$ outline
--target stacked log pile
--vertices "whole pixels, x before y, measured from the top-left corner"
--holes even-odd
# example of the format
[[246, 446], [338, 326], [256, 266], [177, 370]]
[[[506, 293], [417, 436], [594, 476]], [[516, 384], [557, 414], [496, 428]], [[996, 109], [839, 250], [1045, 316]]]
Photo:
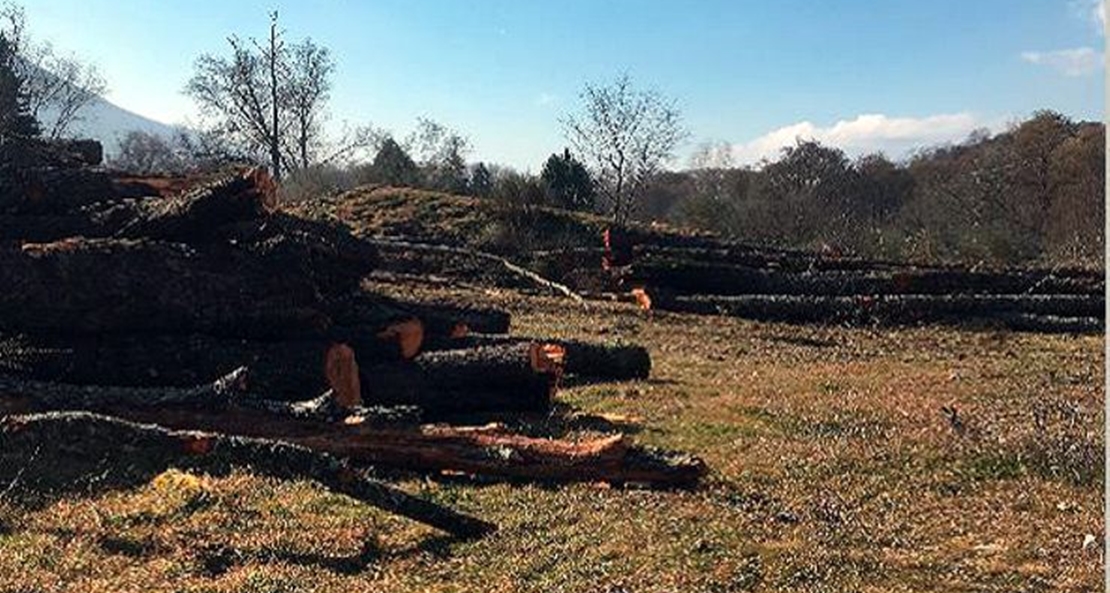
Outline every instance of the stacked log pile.
[[[601, 378], [646, 377], [651, 364], [644, 349], [508, 337], [509, 316], [502, 311], [396, 301], [365, 290], [360, 281], [379, 264], [378, 249], [340, 226], [297, 218], [276, 209], [274, 184], [261, 169], [239, 169], [203, 179], [137, 178], [103, 170], [90, 160], [36, 146], [7, 154], [0, 183], [0, 329], [0, 478], [0, 483], [20, 473], [20, 447], [60, 445], [27, 437], [63, 433], [96, 449], [115, 438], [143, 441], [152, 457], [169, 463], [182, 460], [182, 446], [208, 460], [211, 446], [223, 451], [216, 464], [236, 461], [230, 451], [242, 452], [241, 464], [273, 473], [286, 457], [307, 469], [287, 471], [462, 534], [482, 532], [481, 526], [413, 503], [397, 504], [396, 491], [343, 477], [353, 471], [332, 455], [363, 463], [427, 471], [460, 471], [530, 479], [630, 481], [669, 486], [694, 484], [704, 470], [700, 462], [632, 447], [618, 436], [573, 443], [512, 434], [499, 427], [420, 426], [418, 421], [451, 419], [459, 414], [547, 412], [564, 373]], [[205, 430], [207, 436], [185, 437], [181, 430]]]
[[1021, 331], [1056, 332], [1102, 332], [1104, 315], [1104, 279], [1101, 273], [1078, 270], [973, 269], [959, 266], [918, 266], [817, 253], [765, 249], [724, 243], [683, 247], [645, 243], [635, 247], [631, 263], [618, 271], [621, 287], [645, 287], [658, 309], [706, 314], [725, 314], [755, 319], [800, 323], [843, 323], [857, 325], [902, 325], [926, 323], [1001, 327]]

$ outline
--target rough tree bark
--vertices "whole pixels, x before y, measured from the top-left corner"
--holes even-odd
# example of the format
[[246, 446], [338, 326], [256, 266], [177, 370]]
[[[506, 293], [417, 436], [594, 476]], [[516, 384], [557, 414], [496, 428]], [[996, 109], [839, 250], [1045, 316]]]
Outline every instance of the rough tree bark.
[[385, 406], [407, 405], [421, 408], [429, 419], [457, 413], [525, 411], [544, 411], [549, 408], [561, 371], [560, 361], [547, 359], [542, 346], [533, 342], [480, 347], [468, 350], [425, 352], [410, 362], [361, 366], [363, 401], [366, 405]]
[[72, 332], [145, 332], [186, 333], [198, 331], [218, 335], [261, 337], [318, 333], [329, 326], [328, 317], [319, 310], [322, 300], [316, 282], [300, 272], [306, 263], [296, 257], [275, 252], [267, 259], [232, 248], [197, 250], [181, 244], [128, 240], [88, 240], [78, 238], [47, 244], [24, 244], [22, 248], [0, 247], [0, 321], [0, 329], [61, 330]]
[[439, 338], [426, 342], [425, 351], [460, 350], [486, 346], [527, 343], [539, 341], [560, 346], [565, 350], [565, 373], [588, 377], [616, 380], [643, 379], [649, 377], [651, 366], [650, 356], [644, 347], [636, 345], [591, 343], [577, 340], [558, 340], [474, 333], [452, 338]]

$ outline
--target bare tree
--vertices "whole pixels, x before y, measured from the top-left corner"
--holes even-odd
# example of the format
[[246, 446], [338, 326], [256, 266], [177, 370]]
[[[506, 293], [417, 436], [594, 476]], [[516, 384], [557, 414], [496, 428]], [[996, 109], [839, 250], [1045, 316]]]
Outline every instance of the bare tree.
[[466, 193], [468, 179], [465, 158], [470, 151], [469, 141], [462, 135], [435, 121], [419, 117], [416, 130], [406, 139], [405, 145], [406, 151], [414, 156], [425, 178], [424, 182], [427, 186], [438, 190], [459, 193]]
[[283, 170], [282, 161], [277, 79], [278, 51], [282, 50], [276, 25], [276, 12], [271, 17], [271, 33], [269, 47], [264, 49], [256, 43], [247, 44], [233, 34], [228, 40], [231, 50], [230, 57], [203, 54], [196, 60], [193, 76], [187, 84], [184, 92], [196, 101], [203, 117], [207, 119], [212, 133], [228, 138], [249, 152], [268, 154], [274, 177], [279, 179]]
[[321, 127], [324, 117], [323, 108], [329, 97], [331, 84], [329, 78], [335, 67], [327, 49], [317, 45], [309, 38], [290, 49], [288, 60], [286, 104], [289, 112], [294, 153], [287, 158], [295, 162], [299, 168], [309, 167], [314, 160], [309, 156], [320, 150], [322, 132]]
[[178, 172], [182, 167], [183, 161], [175, 151], [172, 143], [159, 135], [138, 130], [134, 130], [127, 133], [119, 142], [117, 153], [109, 163], [112, 167], [129, 172], [144, 174]]
[[76, 123], [83, 121], [84, 111], [96, 98], [104, 93], [107, 87], [104, 79], [95, 66], [81, 61], [76, 57], [59, 55], [50, 42], [36, 42], [27, 31], [25, 14], [22, 6], [6, 1], [0, 8], [0, 32], [13, 46], [18, 59], [15, 64], [20, 76], [25, 82], [27, 105], [32, 116], [41, 123], [44, 136], [55, 139], [68, 136]]
[[271, 14], [269, 38], [262, 44], [252, 39], [246, 42], [235, 36], [228, 39], [231, 51], [229, 56], [203, 54], [195, 62], [193, 75], [183, 91], [197, 103], [209, 132], [221, 137], [248, 153], [266, 157], [276, 178], [280, 179], [286, 172], [318, 164], [333, 164], [346, 158], [357, 149], [376, 146], [382, 136], [370, 126], [346, 128], [338, 139], [329, 139], [324, 129], [327, 116], [326, 104], [330, 97], [331, 79], [335, 66], [329, 51], [307, 38], [298, 43], [287, 44], [278, 26], [276, 12]]
[[618, 222], [627, 220], [650, 178], [673, 156], [675, 149], [686, 135], [676, 103], [655, 91], [642, 91], [634, 88], [629, 76], [625, 74], [608, 86], [587, 84], [581, 95], [583, 103], [581, 112], [567, 116], [562, 120], [566, 137], [576, 151], [589, 161], [601, 195], [609, 204], [612, 214]]

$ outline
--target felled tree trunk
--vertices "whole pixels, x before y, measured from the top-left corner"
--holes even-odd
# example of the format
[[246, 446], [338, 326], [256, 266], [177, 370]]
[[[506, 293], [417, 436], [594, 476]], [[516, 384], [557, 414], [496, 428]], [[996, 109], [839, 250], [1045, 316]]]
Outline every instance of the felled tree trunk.
[[240, 366], [250, 366], [251, 377], [246, 390], [252, 395], [269, 399], [298, 400], [318, 394], [328, 387], [324, 373], [326, 354], [336, 343], [351, 347], [359, 365], [363, 365], [412, 359], [418, 352], [406, 340], [412, 339], [393, 326], [364, 325], [359, 327], [334, 326], [320, 335], [270, 341], [198, 334], [107, 333], [99, 334], [33, 333], [0, 333], [0, 372], [27, 379], [85, 385], [190, 387], [227, 373]]
[[449, 304], [406, 302], [400, 305], [406, 310], [424, 322], [428, 336], [435, 337], [458, 335], [464, 333], [503, 334], [509, 332], [511, 320], [510, 314], [502, 310]]
[[314, 279], [301, 272], [309, 262], [277, 251], [264, 258], [232, 248], [198, 250], [178, 244], [136, 240], [85, 240], [80, 238], [45, 244], [28, 244], [20, 248], [0, 246], [0, 328], [20, 330], [48, 330], [72, 332], [124, 332], [203, 333], [249, 337], [279, 337], [325, 331], [331, 322], [320, 309], [323, 300]]
[[479, 537], [496, 530], [494, 525], [413, 496], [374, 479], [329, 454], [298, 445], [273, 440], [188, 431], [177, 431], [84, 412], [63, 412], [0, 418], [0, 483], [10, 484], [19, 489], [52, 491], [115, 483], [132, 484], [141, 483], [170, 467], [182, 467], [224, 474], [234, 467], [245, 467], [256, 473], [281, 479], [307, 479], [365, 503], [465, 538]]
[[53, 381], [30, 380], [0, 373], [0, 397], [16, 399], [28, 410], [53, 411], [89, 411], [104, 410], [120, 406], [143, 408], [155, 408], [161, 406], [187, 406], [218, 410], [243, 395], [248, 381], [247, 367], [240, 367], [210, 383], [184, 388], [161, 387], [157, 388], [143, 388], [108, 386], [82, 386]]
[[[543, 342], [560, 346], [565, 350], [564, 364], [566, 373], [580, 376], [616, 380], [643, 379], [649, 377], [651, 366], [650, 356], [645, 348], [637, 345], [592, 343], [576, 340], [560, 340], [544, 339]], [[488, 346], [536, 342], [533, 338], [485, 334], [468, 334], [463, 336], [436, 339], [427, 343], [425, 347], [427, 351], [458, 350]]]
[[1057, 276], [1049, 272], [978, 272], [951, 270], [833, 271], [799, 273], [732, 265], [724, 265], [691, 261], [665, 260], [636, 264], [630, 274], [630, 279], [685, 294], [742, 295], [796, 295], [819, 296], [879, 295], [1010, 294], [1099, 294], [1104, 290], [1100, 279]]
[[59, 214], [80, 206], [108, 199], [113, 191], [110, 179], [106, 173], [97, 169], [39, 166], [25, 168], [0, 164], [0, 213], [9, 215], [32, 214]]
[[457, 305], [446, 303], [424, 303], [398, 300], [364, 291], [359, 291], [343, 295], [329, 303], [328, 313], [339, 325], [386, 325], [407, 319], [419, 319], [423, 325], [426, 339], [435, 339], [472, 332], [494, 334], [509, 332], [510, 314], [500, 310]]
[[277, 207], [276, 184], [263, 169], [255, 168], [244, 171], [228, 174], [202, 186], [193, 188], [179, 195], [134, 201], [136, 208], [130, 221], [114, 234], [118, 236], [132, 238], [156, 238], [173, 241], [187, 242], [205, 236], [217, 228], [233, 222], [249, 220], [265, 217]]
[[896, 324], [939, 321], [959, 323], [994, 319], [1002, 321], [1015, 315], [1047, 315], [1063, 317], [1098, 317], [1103, 313], [1104, 299], [1098, 296], [1077, 295], [895, 295], [875, 297], [828, 297], [761, 295], [751, 296], [701, 296], [677, 297], [665, 305], [671, 310], [708, 314], [724, 314], [755, 319], [801, 323], [808, 322], [874, 322]]
[[467, 350], [425, 352], [410, 362], [365, 366], [361, 367], [363, 404], [381, 406], [407, 405], [422, 408], [426, 417], [433, 418], [451, 414], [476, 412], [541, 411], [549, 409], [561, 370], [560, 361], [546, 353], [542, 345], [533, 342], [480, 347]]

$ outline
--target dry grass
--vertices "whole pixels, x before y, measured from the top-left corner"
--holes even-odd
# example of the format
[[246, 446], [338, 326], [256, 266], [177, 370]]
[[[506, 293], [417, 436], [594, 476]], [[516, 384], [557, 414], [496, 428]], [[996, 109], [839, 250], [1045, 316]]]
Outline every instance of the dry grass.
[[[656, 362], [651, 381], [577, 386], [563, 390], [564, 413], [605, 413], [640, 419], [633, 429], [639, 442], [687, 450], [703, 457], [714, 471], [704, 488], [688, 492], [625, 491], [588, 485], [552, 486], [402, 479], [399, 485], [499, 523], [501, 530], [483, 541], [462, 543], [303, 483], [281, 483], [241, 474], [222, 479], [171, 474], [139, 489], [57, 501], [35, 510], [0, 504], [0, 591], [80, 591], [170, 590], [193, 591], [912, 591], [1082, 591], [1100, 588], [1103, 557], [1103, 339], [929, 329], [881, 331], [760, 324], [732, 319], [661, 314], [649, 322], [627, 305], [597, 305], [587, 314], [565, 301], [492, 291], [452, 296], [506, 307], [514, 312], [516, 333], [597, 339], [627, 338], [648, 344]], [[1097, 541], [1084, 549], [1088, 533]]]

